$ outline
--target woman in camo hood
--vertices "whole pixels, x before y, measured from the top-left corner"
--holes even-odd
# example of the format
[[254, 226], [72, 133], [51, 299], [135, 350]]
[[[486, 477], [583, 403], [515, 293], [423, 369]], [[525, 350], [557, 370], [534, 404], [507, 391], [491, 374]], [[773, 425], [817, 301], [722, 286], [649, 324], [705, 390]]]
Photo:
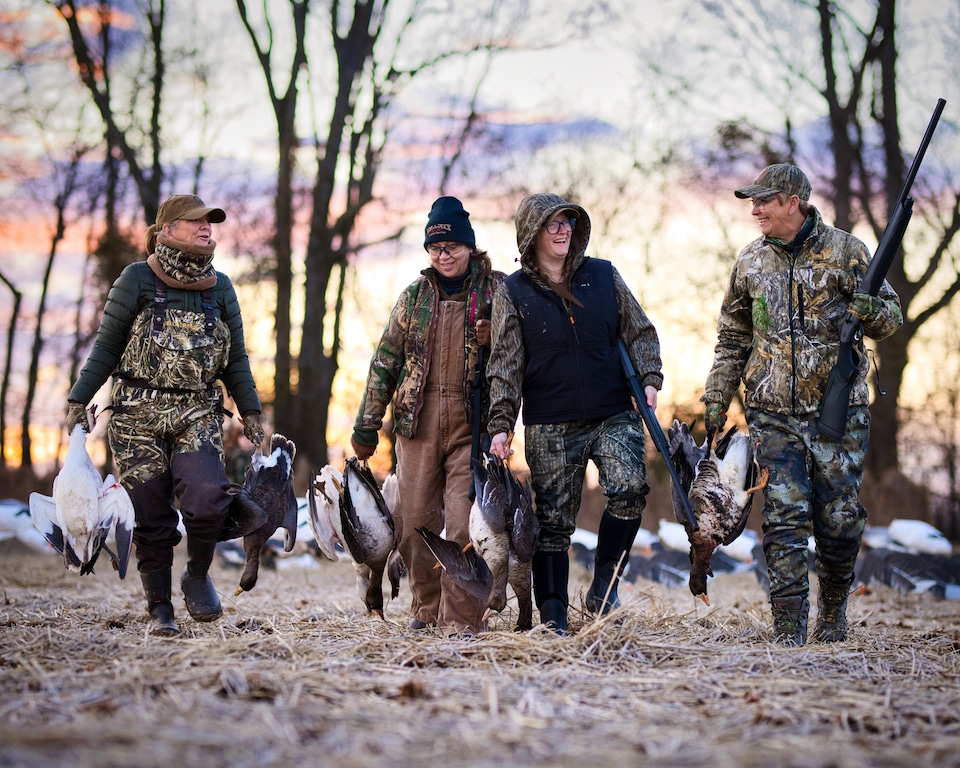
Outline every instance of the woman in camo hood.
[[650, 406], [654, 408], [663, 381], [657, 332], [612, 263], [585, 255], [592, 227], [586, 210], [554, 194], [535, 194], [522, 199], [515, 218], [521, 269], [508, 276], [494, 295], [491, 357], [487, 369], [491, 400], [488, 429], [492, 437], [491, 452], [505, 460], [512, 452], [509, 440], [522, 407], [526, 454], [541, 532], [533, 562], [534, 591], [542, 622], [563, 633], [567, 627], [568, 546], [575, 528], [587, 460], [594, 460], [608, 501], [600, 526], [593, 581], [585, 599], [588, 610], [604, 614], [619, 605], [616, 586], [623, 554], [628, 552], [639, 528], [647, 491], [643, 426], [621, 367], [617, 341], [623, 338]]

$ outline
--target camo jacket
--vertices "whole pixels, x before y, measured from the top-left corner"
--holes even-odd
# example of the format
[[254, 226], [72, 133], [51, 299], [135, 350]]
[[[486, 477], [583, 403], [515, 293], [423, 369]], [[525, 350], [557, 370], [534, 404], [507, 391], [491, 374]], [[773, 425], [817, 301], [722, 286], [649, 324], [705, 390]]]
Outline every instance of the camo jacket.
[[[408, 438], [415, 438], [418, 418], [423, 402], [423, 390], [430, 364], [440, 297], [432, 266], [421, 271], [421, 276], [404, 290], [395, 304], [371, 362], [364, 394], [355, 422], [355, 437], [372, 445], [376, 445], [376, 434], [382, 427], [388, 405], [393, 401], [393, 428], [395, 433]], [[467, 298], [465, 306], [464, 363], [462, 395], [465, 419], [472, 424], [473, 381], [478, 367], [479, 355], [475, 324], [478, 319], [490, 319], [493, 292], [502, 281], [503, 273], [496, 271], [487, 271], [479, 260], [471, 258], [465, 288]], [[481, 424], [485, 425], [488, 395], [484, 387]]]
[[237, 295], [228, 276], [218, 272], [216, 285], [212, 289], [213, 311], [217, 325], [208, 349], [185, 339], [185, 335], [178, 332], [180, 326], [187, 330], [191, 314], [203, 317], [204, 311], [201, 291], [167, 287], [165, 321], [163, 330], [151, 332], [155, 293], [154, 274], [146, 262], [142, 261], [127, 265], [110, 289], [93, 348], [77, 380], [69, 393], [68, 399], [88, 404], [110, 375], [117, 373], [149, 381], [152, 386], [202, 391], [218, 379], [222, 380], [241, 413], [261, 410], [245, 346], [242, 320]]
[[[718, 319], [718, 342], [702, 401], [729, 405], [742, 379], [745, 386], [745, 406], [793, 417], [818, 411], [831, 369], [838, 360], [840, 332], [853, 294], [859, 288], [871, 257], [865, 245], [853, 235], [825, 224], [819, 212], [813, 208], [814, 226], [795, 255], [784, 246], [761, 236], [738, 253]], [[885, 280], [878, 294], [884, 303], [876, 318], [864, 323], [865, 335], [878, 340], [889, 336], [903, 323], [899, 297]], [[851, 390], [850, 405], [867, 405], [869, 396], [866, 380], [869, 364], [862, 339], [857, 344], [859, 371]]]
[[[525, 388], [526, 368], [529, 361], [524, 344], [523, 317], [506, 284], [501, 284], [494, 297], [491, 340], [492, 348], [486, 372], [491, 396], [488, 430], [491, 435], [512, 431], [520, 414]], [[517, 239], [522, 271], [542, 296], [545, 305], [552, 306], [563, 301], [543, 280], [535, 269], [534, 240], [541, 227], [561, 210], [569, 210], [575, 213], [576, 224], [571, 233], [568, 256], [571, 275], [575, 276], [590, 259], [586, 254], [591, 231], [589, 215], [583, 208], [552, 194], [539, 194], [527, 197], [518, 210], [516, 219]], [[606, 266], [611, 269], [616, 300], [617, 329], [627, 348], [642, 387], [650, 385], [659, 390], [663, 384], [659, 339], [655, 328], [615, 267], [606, 262]], [[578, 379], [575, 373], [578, 367], [572, 355], [567, 385], [583, 389], [581, 400], [590, 401], [590, 381]], [[609, 375], [620, 376], [619, 357], [615, 355], [617, 362]], [[527, 391], [528, 398], [543, 394]]]

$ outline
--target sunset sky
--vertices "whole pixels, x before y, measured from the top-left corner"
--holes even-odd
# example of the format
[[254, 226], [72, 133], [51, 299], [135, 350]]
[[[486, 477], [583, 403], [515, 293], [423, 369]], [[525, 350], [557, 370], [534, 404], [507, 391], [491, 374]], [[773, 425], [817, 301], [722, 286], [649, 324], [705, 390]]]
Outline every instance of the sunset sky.
[[[822, 120], [821, 104], [756, 53], [770, 42], [783, 47], [787, 59], [809, 55], [813, 67], [807, 74], [817, 80], [814, 26], [809, 35], [799, 34], [799, 24], [815, 25], [816, 14], [789, 0], [714, 4], [728, 12], [726, 20], [704, 11], [701, 2], [630, 2], [617, 20], [577, 34], [588, 18], [583, 2], [534, 0], [530, 22], [515, 31], [520, 45], [566, 38], [556, 47], [511, 52], [494, 60], [477, 100], [488, 120], [519, 141], [532, 131], [554, 131], [555, 142], [530, 157], [526, 171], [533, 182], [603, 170], [612, 174], [630, 159], [631, 142], [641, 149], [677, 139], [692, 164], [682, 185], [664, 177], [631, 187], [629, 199], [610, 200], [595, 181], [580, 201], [595, 219], [590, 254], [614, 260], [656, 324], [663, 342], [666, 385], [660, 404], [667, 414], [673, 404], [694, 401], [710, 364], [715, 320], [729, 264], [701, 256], [703, 249], [733, 253], [757, 234], [747, 210], [722, 189], [690, 189], [690, 179], [711, 169], [696, 167], [699, 145], [719, 121], [743, 119], [778, 131], [786, 103], [803, 134], [803, 122]], [[397, 294], [427, 262], [421, 244], [426, 212], [437, 191], [429, 179], [406, 179], [386, 168], [379, 191], [391, 213], [390, 227], [399, 219], [408, 225], [400, 244], [363, 253], [349, 297], [355, 307], [345, 326], [346, 349], [336, 387], [343, 403], [331, 410], [331, 443], [352, 423], [357, 386], [364, 379], [366, 363]], [[261, 74], [256, 70], [232, 0], [204, 0], [201, 11], [189, 3], [168, 2], [168, 14], [179, 14], [200, 40], [217, 43], [207, 51], [216, 65], [207, 102], [212, 114], [203, 135], [223, 161], [232, 158], [270, 178], [275, 162], [275, 129]], [[960, 41], [960, 0], [900, 0], [898, 13], [899, 71], [904, 85], [901, 126], [906, 147], [916, 146], [937, 96], [949, 103], [937, 140], [955, 147], [960, 81], [956, 54], [943, 39]], [[24, 292], [26, 305], [35, 307], [52, 224], [50, 211], [26, 199], [5, 174], [0, 177], [0, 195], [19, 199], [0, 214], [0, 254], [4, 273]], [[452, 92], [476, 75], [477, 62], [455, 63], [404, 91], [400, 103], [421, 132], [403, 146], [408, 158], [435, 150], [430, 138]], [[497, 269], [515, 270], [516, 243], [511, 216], [517, 200], [486, 197], [467, 180], [458, 182], [482, 247], [488, 249]], [[71, 229], [53, 278], [54, 297], [63, 315], [49, 327], [70, 328], [82, 266], [83, 232]], [[256, 360], [267, 360], [272, 351], [271, 298], [262, 286], [241, 287], [248, 342]], [[40, 382], [44, 390], [35, 419], [57, 430], [68, 384], [57, 380], [55, 357]], [[193, 111], [178, 117], [167, 162], [196, 154], [200, 139]], [[600, 151], [587, 151], [574, 138], [588, 126], [618, 138]], [[245, 268], [226, 247], [218, 249], [217, 266], [234, 276]], [[0, 141], [5, 156], [29, 159], [30, 147]], [[777, 22], [765, 29], [749, 25], [756, 5]], [[0, 12], [28, 5], [49, 16], [44, 3], [0, 0]], [[857, 0], [846, 5], [865, 23], [873, 3]], [[11, 302], [7, 291], [0, 297], [0, 320], [6, 328]], [[20, 357], [28, 353], [30, 328], [17, 337]], [[475, 0], [453, 0], [452, 8], [477, 9]], [[616, 202], [624, 210], [608, 222], [606, 216]], [[809, 168], [817, 204], [817, 167]], [[218, 189], [200, 192], [216, 205]], [[747, 42], [753, 35], [764, 39], [753, 51]], [[942, 150], [934, 146], [929, 155], [934, 163]], [[716, 230], [719, 214], [726, 232]], [[373, 213], [368, 227], [378, 228]]]

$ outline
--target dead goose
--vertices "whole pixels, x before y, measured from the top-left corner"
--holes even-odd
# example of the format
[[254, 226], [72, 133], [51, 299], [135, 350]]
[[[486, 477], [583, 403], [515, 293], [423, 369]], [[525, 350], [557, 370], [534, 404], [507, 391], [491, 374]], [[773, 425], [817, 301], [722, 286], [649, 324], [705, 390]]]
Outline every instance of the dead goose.
[[343, 474], [343, 490], [339, 501], [341, 526], [344, 544], [357, 566], [358, 588], [367, 610], [383, 618], [384, 600], [382, 585], [383, 575], [391, 556], [397, 546], [396, 529], [392, 515], [369, 468], [355, 457], [349, 457], [346, 463]]
[[689, 584], [691, 592], [709, 605], [707, 593], [707, 577], [712, 576], [711, 559], [715, 549], [721, 545], [729, 545], [742, 533], [748, 517], [753, 492], [766, 486], [769, 476], [768, 469], [759, 470], [755, 461], [750, 436], [733, 427], [711, 448], [706, 440], [702, 446], [697, 446], [687, 425], [676, 420], [669, 430], [670, 456], [685, 488], [700, 530], [691, 531], [678, 497], [674, 492], [674, 512], [678, 522], [684, 524], [690, 544], [690, 571]]
[[[71, 433], [63, 467], [53, 481], [53, 497], [31, 492], [29, 499], [30, 514], [35, 526], [45, 538], [63, 556], [64, 566], [83, 575], [91, 573], [102, 549], [107, 551], [121, 579], [125, 577], [132, 545], [132, 535], [135, 524], [135, 515], [132, 503], [125, 489], [109, 474], [103, 479], [94, 465], [86, 449], [87, 433], [79, 423]], [[111, 530], [115, 533], [117, 551], [113, 552], [105, 543]], [[91, 429], [95, 419], [92, 411], [89, 420]]]
[[269, 453], [255, 452], [246, 470], [243, 488], [246, 494], [266, 515], [266, 523], [243, 536], [243, 546], [246, 553], [246, 563], [235, 595], [252, 590], [257, 583], [262, 548], [279, 528], [284, 528], [284, 552], [291, 552], [295, 544], [298, 521], [298, 501], [294, 490], [293, 463], [296, 453], [295, 443], [279, 433], [274, 433], [271, 439]]

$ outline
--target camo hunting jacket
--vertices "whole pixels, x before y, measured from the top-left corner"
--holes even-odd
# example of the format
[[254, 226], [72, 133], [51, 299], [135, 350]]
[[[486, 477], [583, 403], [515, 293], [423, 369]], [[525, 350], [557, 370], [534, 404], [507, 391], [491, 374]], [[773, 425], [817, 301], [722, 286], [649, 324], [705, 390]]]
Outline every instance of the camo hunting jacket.
[[211, 296], [216, 327], [210, 338], [196, 341], [204, 333], [193, 334], [190, 316], [204, 317], [202, 291], [167, 287], [165, 321], [163, 329], [151, 330], [155, 293], [154, 273], [144, 260], [127, 266], [110, 289], [93, 348], [76, 382], [69, 393], [68, 399], [88, 404], [110, 375], [118, 374], [146, 380], [154, 387], [202, 391], [219, 379], [224, 383], [240, 413], [261, 410], [245, 346], [242, 319], [237, 295], [228, 276], [219, 272]]
[[[818, 412], [829, 375], [838, 358], [840, 333], [853, 294], [861, 283], [871, 257], [865, 245], [853, 235], [824, 224], [820, 213], [814, 209], [815, 225], [795, 255], [784, 246], [762, 237], [747, 245], [737, 257], [719, 315], [718, 336], [714, 360], [701, 401], [728, 406], [742, 380], [745, 386], [746, 407], [792, 416]], [[878, 295], [884, 302], [878, 316], [864, 324], [865, 335], [878, 340], [891, 335], [903, 323], [899, 297], [885, 280]], [[868, 405], [869, 393], [866, 381], [869, 364], [862, 339], [858, 342], [859, 372], [851, 390], [850, 405]]]
[[[388, 405], [393, 402], [393, 428], [395, 433], [408, 438], [415, 438], [418, 417], [423, 401], [423, 390], [430, 364], [440, 296], [432, 267], [423, 270], [420, 277], [407, 287], [397, 300], [370, 364], [364, 395], [355, 422], [355, 435], [376, 444], [376, 432], [381, 429]], [[493, 293], [504, 277], [499, 271], [486, 272], [483, 264], [475, 259], [470, 259], [470, 271], [465, 284], [466, 293], [464, 342], [464, 363], [462, 394], [465, 418], [472, 424], [472, 384], [478, 367], [479, 353], [475, 325], [477, 320], [490, 318]], [[482, 425], [487, 408], [484, 404], [481, 415]], [[488, 393], [483, 391], [484, 403], [488, 402]]]

